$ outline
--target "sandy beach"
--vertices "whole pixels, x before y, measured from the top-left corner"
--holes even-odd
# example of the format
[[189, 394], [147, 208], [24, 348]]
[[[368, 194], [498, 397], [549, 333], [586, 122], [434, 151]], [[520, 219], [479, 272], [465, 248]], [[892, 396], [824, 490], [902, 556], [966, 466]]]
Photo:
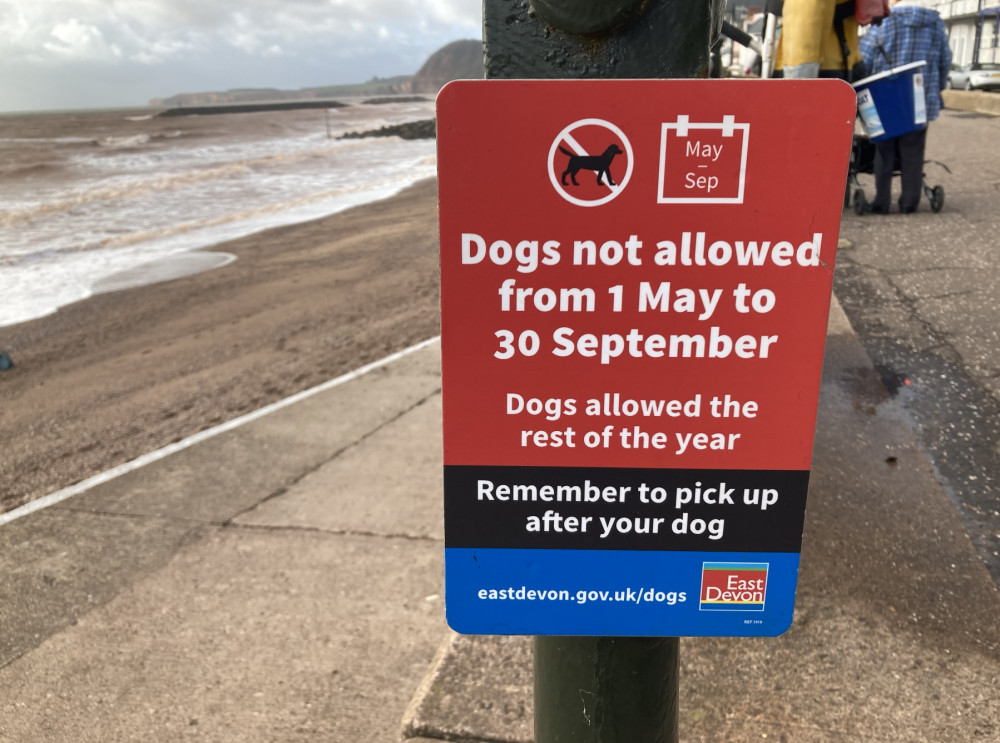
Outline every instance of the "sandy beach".
[[[10, 353], [16, 367], [0, 373], [0, 511], [5, 511], [326, 380], [439, 333], [439, 301], [436, 180], [417, 183], [391, 199], [368, 204], [316, 221], [274, 229], [212, 247], [211, 253], [233, 254], [237, 259], [219, 268], [154, 284], [98, 294], [34, 321], [0, 328], [0, 349]], [[125, 276], [117, 286], [135, 282], [136, 276]]]

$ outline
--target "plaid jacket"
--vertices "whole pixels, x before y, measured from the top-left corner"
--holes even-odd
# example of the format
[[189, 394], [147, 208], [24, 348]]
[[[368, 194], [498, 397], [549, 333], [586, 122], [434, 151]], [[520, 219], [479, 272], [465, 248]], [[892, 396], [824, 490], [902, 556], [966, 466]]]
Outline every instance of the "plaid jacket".
[[864, 62], [870, 75], [913, 62], [926, 61], [924, 72], [924, 88], [928, 121], [936, 119], [943, 105], [940, 92], [945, 86], [952, 59], [944, 24], [937, 11], [924, 7], [899, 3], [892, 7], [891, 15], [878, 26], [870, 27], [868, 31], [860, 40], [860, 48]]

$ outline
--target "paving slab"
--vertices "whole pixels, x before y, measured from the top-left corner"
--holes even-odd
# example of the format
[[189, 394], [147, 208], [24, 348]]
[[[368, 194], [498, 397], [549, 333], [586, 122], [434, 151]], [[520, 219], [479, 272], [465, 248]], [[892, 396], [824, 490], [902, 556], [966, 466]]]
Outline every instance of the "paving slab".
[[[828, 336], [795, 616], [791, 629], [779, 638], [683, 638], [681, 643], [680, 740], [684, 743], [766, 740], [790, 743], [838, 743], [855, 740], [959, 743], [1000, 738], [1000, 595], [916, 442], [903, 413], [872, 366], [835, 301]], [[455, 739], [528, 743], [531, 739], [531, 642], [529, 638], [457, 637], [446, 643], [408, 712], [404, 733], [418, 739]]]
[[201, 524], [157, 519], [113, 518], [103, 515], [49, 509], [34, 516], [31, 520], [23, 519], [0, 527], [0, 669], [42, 643], [51, 635], [76, 623], [80, 617], [109, 602], [127, 585], [161, 568], [179, 549], [204, 537], [206, 532]]
[[0, 740], [89, 743], [198, 740], [272, 743], [276, 741], [383, 741], [396, 739], [403, 714], [438, 645], [443, 619], [440, 599], [441, 547], [433, 542], [281, 530], [226, 528], [176, 555], [169, 564], [0, 671]]
[[325, 464], [303, 477], [292, 491], [279, 498], [270, 499], [235, 519], [237, 524], [304, 527], [361, 533], [394, 534], [443, 540], [442, 495], [443, 491], [442, 452], [441, 425], [441, 400], [439, 390], [429, 397]]
[[462, 635], [449, 631], [426, 677], [416, 693], [403, 721], [403, 736], [411, 743], [427, 740], [460, 740], [529, 743], [534, 740], [533, 705], [532, 638], [521, 636], [478, 636]]

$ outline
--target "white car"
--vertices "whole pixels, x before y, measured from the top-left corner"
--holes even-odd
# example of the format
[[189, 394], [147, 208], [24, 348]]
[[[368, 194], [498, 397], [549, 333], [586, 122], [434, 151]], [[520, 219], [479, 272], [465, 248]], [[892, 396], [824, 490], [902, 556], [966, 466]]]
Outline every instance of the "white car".
[[1000, 89], [1000, 63], [981, 62], [968, 64], [964, 66], [953, 65], [948, 77], [946, 85], [948, 88], [969, 90], [995, 90]]

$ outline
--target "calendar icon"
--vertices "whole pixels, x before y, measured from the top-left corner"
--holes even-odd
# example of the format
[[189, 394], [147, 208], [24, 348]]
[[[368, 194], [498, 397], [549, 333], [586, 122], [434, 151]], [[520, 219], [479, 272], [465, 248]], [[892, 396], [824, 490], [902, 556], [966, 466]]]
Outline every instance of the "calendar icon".
[[675, 122], [662, 122], [660, 147], [658, 203], [704, 203], [743, 204], [745, 183], [749, 133], [749, 123], [735, 123], [735, 116], [727, 115], [719, 122], [691, 122], [687, 115], [680, 115]]

